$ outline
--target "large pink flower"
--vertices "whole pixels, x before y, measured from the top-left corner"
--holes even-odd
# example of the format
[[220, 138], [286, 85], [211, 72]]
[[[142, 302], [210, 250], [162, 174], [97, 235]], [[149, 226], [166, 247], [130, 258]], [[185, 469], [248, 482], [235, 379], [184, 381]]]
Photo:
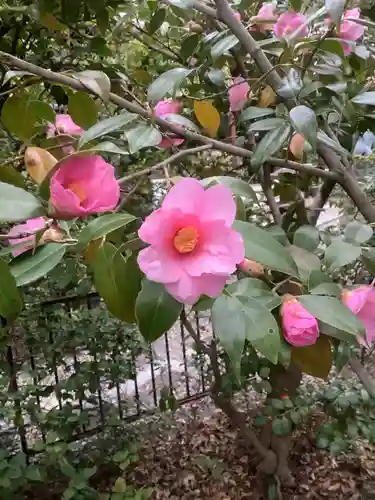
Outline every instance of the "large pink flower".
[[[260, 9], [257, 15], [252, 17], [251, 21], [256, 24], [256, 29], [261, 32], [272, 29], [274, 25], [278, 18], [278, 15], [276, 14], [277, 6], [273, 3], [264, 3]], [[270, 23], [258, 23], [261, 21], [270, 21]]]
[[[360, 8], [355, 8], [353, 9], [347, 10], [344, 14], [343, 22], [340, 24], [339, 29], [337, 36], [342, 40], [355, 41], [362, 37], [364, 33], [365, 27], [353, 21], [348, 20], [348, 18], [360, 18]], [[341, 42], [346, 56], [353, 52], [354, 48], [353, 47], [354, 44], [350, 44], [345, 42]]]
[[[157, 103], [154, 109], [155, 116], [162, 118], [169, 114], [179, 114], [182, 108], [182, 104], [178, 102], [169, 100], [162, 100]], [[158, 146], [164, 149], [168, 148], [172, 146], [179, 146], [184, 142], [184, 138], [179, 138], [172, 134], [168, 134], [168, 136], [161, 141]]]
[[74, 122], [69, 114], [57, 114], [56, 117], [56, 123], [48, 123], [47, 136], [49, 137], [60, 134], [75, 135], [82, 135], [83, 129], [74, 123]]
[[[288, 37], [302, 25], [308, 20], [303, 14], [290, 10], [282, 14], [274, 26], [274, 32], [277, 37], [280, 38]], [[298, 37], [308, 36], [308, 27], [304, 26], [299, 33]]]
[[234, 79], [231, 87], [229, 88], [228, 93], [229, 102], [231, 111], [241, 111], [246, 103], [248, 99], [249, 85], [247, 81], [243, 77], [239, 76]]
[[46, 219], [43, 217], [28, 219], [24, 224], [20, 224], [13, 226], [9, 232], [9, 236], [16, 236], [24, 234], [33, 233], [28, 236], [25, 236], [17, 238], [10, 238], [8, 241], [10, 245], [15, 247], [12, 250], [12, 255], [15, 257], [31, 249], [35, 246], [36, 233], [44, 227]]
[[101, 157], [96, 155], [90, 156], [73, 156], [64, 161], [62, 165], [52, 177], [50, 185], [50, 203], [53, 208], [54, 214], [61, 217], [70, 218], [96, 213], [106, 212], [114, 209], [118, 203], [120, 195], [120, 190], [118, 182], [115, 177], [115, 173], [114, 168]]
[[138, 262], [141, 269], [150, 280], [164, 284], [168, 292], [182, 303], [194, 304], [202, 293], [211, 297], [217, 297], [223, 289], [228, 278], [236, 269], [236, 265], [244, 260], [244, 245], [241, 235], [231, 228], [236, 212], [236, 207], [230, 190], [223, 185], [216, 185], [205, 190], [198, 180], [190, 178], [184, 178], [177, 183], [166, 196], [161, 207], [146, 218], [139, 231], [139, 237], [150, 245], [139, 253]]
[[[375, 340], [375, 288], [372, 286], [363, 286], [352, 290], [344, 290], [341, 297], [343, 302], [362, 322], [366, 331], [366, 339], [369, 344], [372, 344]], [[359, 343], [364, 343], [362, 338], [358, 337]]]
[[317, 319], [306, 310], [298, 301], [294, 296], [288, 295], [284, 297], [284, 299], [281, 308], [281, 315], [283, 331], [284, 336], [288, 343], [297, 347], [301, 347], [315, 344], [320, 334]]

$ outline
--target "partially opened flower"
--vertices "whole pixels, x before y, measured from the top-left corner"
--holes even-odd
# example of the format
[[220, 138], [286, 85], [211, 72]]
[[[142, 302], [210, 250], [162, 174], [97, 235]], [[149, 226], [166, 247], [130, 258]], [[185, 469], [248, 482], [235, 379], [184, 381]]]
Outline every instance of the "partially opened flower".
[[243, 77], [239, 76], [234, 79], [232, 84], [228, 91], [228, 95], [230, 107], [230, 111], [241, 111], [245, 105], [248, 99], [249, 88], [249, 84]]
[[295, 133], [292, 138], [289, 144], [289, 149], [293, 156], [299, 160], [302, 160], [304, 155], [305, 140], [303, 136], [299, 133]]
[[[362, 286], [352, 290], [344, 290], [342, 293], [341, 298], [343, 302], [362, 322], [366, 331], [366, 339], [368, 344], [372, 344], [375, 340], [375, 288], [372, 286]], [[363, 340], [359, 336], [358, 341], [363, 344]]]
[[138, 262], [141, 269], [150, 280], [164, 284], [168, 292], [182, 303], [194, 304], [202, 294], [217, 298], [223, 289], [229, 276], [236, 270], [236, 265], [244, 261], [244, 245], [241, 235], [231, 228], [236, 214], [236, 206], [230, 190], [223, 185], [216, 185], [205, 190], [198, 180], [190, 178], [184, 178], [177, 183], [166, 196], [161, 207], [146, 218], [139, 231], [139, 238], [150, 245], [139, 253]]
[[320, 333], [317, 319], [304, 308], [299, 302], [297, 298], [291, 295], [285, 295], [283, 301], [281, 308], [281, 315], [283, 331], [284, 336], [287, 342], [296, 347], [301, 347], [315, 344], [318, 338]]
[[19, 224], [12, 227], [8, 234], [11, 238], [10, 237], [8, 241], [12, 248], [12, 255], [15, 257], [33, 248], [34, 248], [36, 240], [36, 233], [44, 228], [46, 220], [44, 217], [40, 217], [27, 220], [24, 224]]
[[101, 157], [96, 155], [90, 156], [73, 156], [64, 161], [62, 165], [51, 178], [50, 189], [50, 203], [54, 215], [66, 218], [72, 218], [97, 213], [105, 212], [113, 210], [118, 203], [120, 195], [120, 188], [115, 176], [114, 168]]
[[[362, 37], [365, 29], [364, 26], [359, 24], [354, 21], [349, 20], [349, 18], [353, 18], [357, 19], [360, 18], [360, 8], [348, 9], [344, 14], [343, 22], [340, 24], [337, 36], [340, 39], [354, 42]], [[353, 52], [354, 48], [354, 43], [341, 42], [346, 56]]]
[[[274, 31], [275, 35], [279, 38], [284, 38], [289, 36], [293, 33], [299, 28], [307, 22], [307, 18], [302, 14], [291, 10], [284, 13], [280, 16], [278, 20], [274, 26]], [[308, 36], [308, 27], [304, 26], [301, 30], [298, 35], [299, 37]]]
[[[251, 20], [256, 26], [257, 31], [263, 32], [267, 30], [271, 30], [278, 18], [277, 12], [277, 6], [273, 3], [264, 3], [259, 11], [257, 15], [252, 17]], [[270, 21], [269, 23], [265, 23], [261, 21]]]
[[80, 135], [84, 132], [82, 128], [76, 125], [69, 114], [57, 114], [55, 123], [49, 123], [47, 131], [47, 136], [49, 137], [61, 134], [74, 135]]
[[[179, 114], [182, 108], [182, 104], [178, 102], [170, 100], [162, 100], [157, 103], [154, 109], [155, 116], [162, 118], [170, 114]], [[184, 141], [184, 139], [178, 137], [173, 134], [169, 134], [157, 145], [161, 148], [165, 149], [172, 146], [177, 146], [181, 145]]]

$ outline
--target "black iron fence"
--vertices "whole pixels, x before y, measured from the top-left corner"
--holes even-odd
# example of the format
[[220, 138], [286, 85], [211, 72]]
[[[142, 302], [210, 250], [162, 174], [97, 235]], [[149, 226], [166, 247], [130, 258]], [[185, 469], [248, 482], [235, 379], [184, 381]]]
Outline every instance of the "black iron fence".
[[[124, 421], [132, 421], [158, 410], [173, 409], [177, 406], [205, 396], [208, 385], [204, 358], [196, 354], [192, 340], [180, 320], [168, 333], [151, 345], [145, 344], [135, 327], [121, 323], [110, 315], [97, 294], [93, 293], [85, 297], [65, 297], [47, 301], [37, 305], [28, 306], [20, 327], [16, 327], [11, 333], [11, 340], [3, 350], [3, 358], [0, 363], [0, 445], [7, 447], [9, 451], [21, 449], [28, 457], [42, 449], [43, 445], [61, 440], [71, 442], [96, 433], [108, 426], [122, 425]], [[195, 324], [197, 334], [206, 338], [212, 334], [207, 316], [195, 314], [190, 318]]]

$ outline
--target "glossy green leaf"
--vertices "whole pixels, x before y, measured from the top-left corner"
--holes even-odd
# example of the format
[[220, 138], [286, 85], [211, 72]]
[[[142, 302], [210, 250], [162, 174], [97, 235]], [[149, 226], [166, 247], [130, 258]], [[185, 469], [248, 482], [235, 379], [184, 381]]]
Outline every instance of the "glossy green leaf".
[[166, 17], [166, 9], [162, 8], [161, 8], [157, 10], [156, 10], [152, 16], [149, 25], [149, 34], [154, 34], [161, 26], [164, 22]]
[[346, 226], [344, 233], [344, 238], [346, 242], [352, 243], [360, 245], [368, 241], [373, 235], [373, 230], [371, 226], [362, 223], [358, 221], [352, 221]]
[[[281, 339], [278, 325], [273, 315], [269, 315], [267, 318], [270, 327], [268, 332], [265, 334], [264, 338], [256, 339], [251, 342], [254, 348], [258, 351], [269, 360], [272, 364], [277, 364], [279, 357], [279, 353], [281, 346]], [[271, 317], [273, 320], [272, 322]]]
[[105, 73], [101, 71], [90, 70], [86, 70], [75, 74], [75, 76], [86, 88], [90, 90], [95, 94], [99, 96], [104, 102], [108, 102], [110, 97], [111, 83], [109, 77]]
[[375, 275], [375, 249], [373, 248], [369, 248], [367, 249], [362, 249], [362, 251], [361, 260], [366, 268], [371, 274]]
[[30, 193], [18, 187], [0, 181], [0, 222], [13, 222], [24, 221], [28, 219], [44, 215], [44, 210], [39, 201]]
[[50, 243], [37, 248], [34, 254], [30, 252], [21, 255], [12, 260], [9, 266], [10, 271], [16, 280], [17, 286], [21, 286], [28, 285], [46, 276], [49, 272], [57, 266], [63, 258], [66, 251], [66, 246], [56, 243]]
[[208, 71], [206, 75], [209, 80], [213, 83], [218, 86], [223, 86], [225, 83], [225, 78], [226, 76], [224, 71], [220, 69], [212, 69]]
[[317, 139], [318, 127], [317, 119], [315, 113], [312, 109], [308, 107], [303, 105], [299, 105], [290, 110], [290, 118], [292, 123], [295, 130], [299, 133], [315, 148], [317, 143]]
[[251, 124], [248, 128], [248, 132], [252, 132], [261, 131], [271, 130], [284, 124], [285, 120], [282, 118], [273, 117], [271, 118], [267, 118], [263, 120], [259, 120]]
[[84, 132], [80, 138], [78, 146], [80, 148], [85, 144], [99, 138], [111, 133], [122, 129], [126, 125], [130, 123], [136, 119], [138, 115], [124, 111], [122, 113], [100, 121]]
[[98, 116], [98, 110], [97, 106], [95, 102], [87, 93], [82, 91], [78, 91], [71, 95], [69, 98], [68, 110], [74, 122], [79, 126], [85, 129], [89, 129], [91, 127], [97, 122]]
[[0, 274], [1, 278], [0, 283], [0, 316], [9, 320], [15, 319], [21, 312], [23, 308], [23, 302], [14, 277], [11, 273], [8, 266], [4, 260], [0, 259]]
[[160, 132], [156, 128], [151, 125], [144, 124], [140, 124], [140, 125], [126, 132], [125, 135], [129, 145], [129, 151], [133, 154], [144, 148], [156, 146], [161, 142], [163, 138]]
[[357, 245], [337, 240], [339, 241], [335, 241], [326, 249], [324, 259], [327, 266], [331, 271], [347, 265], [353, 262], [359, 258], [361, 254], [361, 248]]
[[266, 116], [272, 115], [275, 113], [274, 109], [255, 107], [250, 106], [243, 110], [240, 116], [240, 121], [246, 121], [259, 118]]
[[[93, 152], [104, 153], [115, 154], [129, 156], [129, 151], [120, 148], [115, 144], [111, 142], [107, 141], [105, 141], [87, 149], [82, 149], [82, 154], [87, 153], [95, 153]], [[79, 155], [79, 152], [75, 153]]]
[[199, 43], [201, 38], [199, 34], [193, 34], [183, 40], [181, 44], [180, 52], [181, 58], [182, 56], [185, 60], [192, 56], [195, 52]]
[[256, 194], [254, 190], [251, 185], [241, 179], [233, 177], [227, 176], [215, 176], [209, 177], [201, 181], [202, 185], [206, 187], [217, 184], [222, 184], [226, 186], [231, 190], [234, 195], [242, 197], [253, 201], [259, 205], [259, 202]]
[[327, 295], [339, 298], [341, 294], [341, 288], [338, 284], [334, 283], [332, 283], [326, 282], [328, 283], [323, 283], [311, 289], [310, 288], [310, 293], [316, 295]]
[[333, 297], [316, 295], [306, 295], [298, 297], [298, 299], [305, 308], [314, 316], [319, 320], [326, 324], [354, 335], [363, 335], [364, 331], [364, 327], [360, 320], [339, 300]]
[[148, 91], [147, 98], [149, 102], [156, 102], [162, 99], [168, 94], [174, 94], [178, 89], [185, 78], [191, 74], [195, 70], [184, 68], [174, 68], [167, 71], [161, 75], [149, 86]]
[[216, 59], [227, 52], [234, 47], [239, 43], [238, 38], [234, 35], [229, 35], [224, 38], [223, 38], [213, 45], [211, 49], [211, 58]]
[[1, 165], [0, 163], [0, 182], [2, 182], [13, 185], [20, 188], [25, 188], [25, 180], [21, 173], [19, 172], [13, 167], [6, 165]]
[[375, 105], [375, 91], [367, 91], [369, 92], [364, 92], [358, 95], [351, 99], [351, 101], [357, 104], [368, 105]]
[[252, 278], [245, 278], [230, 284], [227, 287], [227, 291], [232, 295], [255, 298], [259, 302], [269, 310], [273, 310], [281, 304], [281, 297], [276, 293], [272, 292], [267, 284], [262, 281], [258, 279]]
[[291, 255], [286, 248], [281, 245], [273, 236], [266, 231], [252, 224], [240, 221], [235, 221], [233, 228], [242, 234], [244, 241], [246, 257], [259, 263], [272, 270], [277, 270], [294, 277], [298, 277], [298, 271], [295, 263]]
[[292, 245], [288, 247], [291, 254], [297, 266], [300, 278], [303, 282], [307, 282], [312, 271], [321, 269], [321, 264], [320, 260], [317, 256], [310, 252], [302, 248]]
[[291, 433], [292, 429], [292, 423], [290, 419], [289, 419], [285, 416], [275, 418], [272, 422], [272, 432], [277, 436], [285, 436]]
[[113, 214], [107, 214], [100, 216], [93, 220], [85, 226], [79, 235], [78, 239], [80, 245], [86, 247], [89, 242], [104, 236], [132, 222], [136, 219], [133, 215], [126, 213], [115, 213]]
[[256, 147], [253, 154], [251, 158], [251, 166], [254, 168], [258, 168], [283, 147], [290, 135], [291, 129], [290, 125], [285, 121], [283, 124], [268, 132], [261, 140]]
[[293, 236], [293, 244], [298, 247], [302, 248], [310, 252], [314, 252], [317, 248], [320, 242], [319, 231], [313, 226], [307, 225], [303, 225], [298, 228], [295, 232]]
[[157, 283], [144, 279], [142, 282], [142, 288], [136, 300], [136, 316], [139, 329], [141, 333], [147, 342], [152, 342], [158, 339], [162, 334], [167, 332], [174, 324], [177, 321], [182, 310], [182, 304], [178, 302], [171, 296], [167, 292], [165, 288], [162, 284]]

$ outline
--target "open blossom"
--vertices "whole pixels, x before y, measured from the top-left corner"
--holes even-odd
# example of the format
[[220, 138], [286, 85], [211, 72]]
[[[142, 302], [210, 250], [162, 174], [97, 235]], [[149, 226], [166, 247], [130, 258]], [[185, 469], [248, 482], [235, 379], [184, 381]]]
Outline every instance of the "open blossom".
[[[344, 14], [343, 22], [340, 24], [338, 32], [337, 37], [343, 40], [351, 41], [355, 41], [359, 39], [363, 36], [365, 27], [353, 21], [348, 20], [348, 18], [360, 18], [360, 8], [355, 8], [353, 9], [347, 10]], [[348, 55], [353, 52], [353, 44], [342, 42], [343, 47], [345, 55]]]
[[[372, 286], [362, 286], [352, 290], [343, 290], [341, 298], [343, 302], [362, 322], [366, 331], [366, 339], [369, 345], [375, 341], [375, 288]], [[363, 339], [358, 338], [359, 342], [363, 344]]]
[[317, 319], [306, 310], [298, 301], [296, 297], [289, 295], [285, 295], [281, 309], [281, 315], [283, 331], [284, 336], [287, 342], [296, 347], [301, 347], [315, 344], [318, 338], [320, 333]]
[[248, 99], [249, 88], [249, 84], [243, 77], [239, 76], [234, 79], [231, 87], [229, 88], [228, 93], [229, 102], [231, 111], [241, 111], [245, 105]]
[[[263, 32], [267, 30], [271, 30], [276, 22], [278, 17], [276, 12], [277, 8], [274, 3], [264, 3], [259, 11], [257, 15], [252, 17], [251, 21], [256, 24], [257, 31]], [[270, 21], [270, 23], [261, 23], [261, 21]]]
[[74, 123], [74, 122], [69, 114], [57, 114], [55, 123], [49, 123], [47, 131], [47, 136], [50, 137], [58, 134], [77, 135], [82, 135], [83, 129]]
[[[297, 12], [290, 10], [282, 14], [274, 26], [274, 32], [277, 37], [280, 38], [288, 37], [307, 21], [307, 18], [302, 14]], [[308, 36], [308, 27], [304, 26], [301, 30], [298, 35], [299, 37]]]
[[106, 212], [114, 209], [118, 203], [120, 195], [120, 188], [115, 176], [114, 168], [101, 157], [97, 155], [83, 156], [69, 157], [56, 172], [51, 178], [50, 189], [50, 202], [54, 215], [67, 218], [72, 218], [97, 213]]
[[[162, 100], [157, 103], [154, 109], [155, 116], [162, 118], [169, 114], [179, 114], [182, 108], [182, 104], [178, 102], [170, 100]], [[176, 136], [172, 134], [168, 134], [168, 136], [161, 141], [158, 146], [164, 149], [171, 147], [172, 145], [177, 146], [181, 145], [185, 140]]]
[[191, 178], [183, 178], [171, 189], [163, 201], [162, 206], [147, 217], [139, 230], [139, 238], [150, 245], [139, 253], [138, 262], [141, 269], [150, 280], [164, 284], [168, 292], [182, 303], [194, 304], [202, 294], [217, 298], [223, 289], [229, 276], [236, 270], [236, 265], [244, 261], [244, 245], [241, 235], [231, 228], [236, 214], [236, 206], [231, 192], [226, 186], [218, 184], [205, 190], [198, 180]]

